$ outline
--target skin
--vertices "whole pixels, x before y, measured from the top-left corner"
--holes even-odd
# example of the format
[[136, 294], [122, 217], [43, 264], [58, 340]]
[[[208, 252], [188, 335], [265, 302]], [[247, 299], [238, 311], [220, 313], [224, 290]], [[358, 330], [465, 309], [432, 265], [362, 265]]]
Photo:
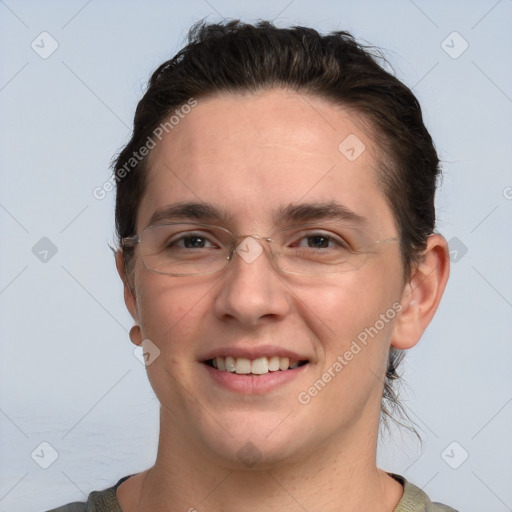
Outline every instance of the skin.
[[[118, 269], [125, 284], [125, 302], [136, 324], [130, 336], [136, 345], [149, 338], [162, 352], [147, 369], [148, 377], [161, 404], [160, 437], [155, 466], [123, 482], [116, 493], [123, 512], [196, 510], [249, 511], [341, 511], [368, 510], [392, 512], [403, 494], [403, 487], [375, 465], [380, 407], [389, 346], [407, 350], [416, 344], [436, 311], [448, 277], [449, 257], [444, 238], [432, 234], [423, 259], [404, 283], [398, 243], [381, 245], [357, 271], [318, 278], [278, 274], [263, 254], [250, 264], [237, 256], [222, 273], [207, 276], [171, 277], [147, 271], [136, 251], [133, 275], [127, 281], [121, 252], [117, 256]], [[250, 94], [223, 94], [199, 100], [197, 105], [150, 154], [148, 184], [137, 215], [137, 233], [143, 229], [156, 209], [181, 201], [203, 201], [228, 211], [223, 225], [235, 233], [268, 236], [275, 226], [274, 211], [292, 203], [337, 201], [367, 219], [367, 227], [374, 240], [398, 236], [395, 219], [375, 175], [377, 152], [359, 117], [321, 98], [280, 89]], [[234, 345], [277, 345], [306, 355], [310, 364], [293, 380], [272, 392], [243, 396], [214, 384], [199, 359], [207, 350]], [[296, 397], [324, 374], [360, 334], [397, 302], [403, 309], [305, 406]], [[355, 161], [349, 161], [337, 148], [349, 134], [355, 134], [367, 147]], [[236, 454], [249, 441], [257, 448], [260, 459], [250, 468]]]

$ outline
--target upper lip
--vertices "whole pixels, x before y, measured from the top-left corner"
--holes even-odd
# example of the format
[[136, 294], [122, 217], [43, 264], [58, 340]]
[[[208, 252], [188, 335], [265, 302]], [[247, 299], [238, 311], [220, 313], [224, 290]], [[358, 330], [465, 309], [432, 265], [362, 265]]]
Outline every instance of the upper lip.
[[213, 349], [198, 358], [203, 362], [219, 357], [224, 357], [231, 356], [235, 358], [246, 358], [252, 360], [264, 357], [273, 357], [271, 356], [287, 357], [291, 360], [302, 361], [309, 360], [309, 358], [294, 351], [281, 347], [273, 345], [262, 345], [249, 347], [239, 346], [226, 346]]

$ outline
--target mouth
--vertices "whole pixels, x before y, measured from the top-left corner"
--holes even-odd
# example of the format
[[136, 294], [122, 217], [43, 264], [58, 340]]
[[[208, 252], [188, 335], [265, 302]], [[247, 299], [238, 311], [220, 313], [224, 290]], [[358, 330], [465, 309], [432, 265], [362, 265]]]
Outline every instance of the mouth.
[[264, 357], [259, 357], [255, 359], [250, 359], [242, 357], [224, 356], [226, 357], [217, 357], [203, 361], [204, 364], [220, 372], [231, 373], [239, 375], [252, 376], [256, 377], [272, 373], [292, 371], [308, 364], [309, 360], [301, 360], [291, 359], [287, 357], [274, 356]]

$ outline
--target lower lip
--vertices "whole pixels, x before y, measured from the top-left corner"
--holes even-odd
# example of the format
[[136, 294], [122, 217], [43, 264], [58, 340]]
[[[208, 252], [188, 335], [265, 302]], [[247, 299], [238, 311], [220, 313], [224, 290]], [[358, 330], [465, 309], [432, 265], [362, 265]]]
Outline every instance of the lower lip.
[[304, 372], [308, 364], [303, 365], [294, 369], [285, 370], [281, 370], [260, 375], [249, 374], [245, 375], [224, 371], [220, 371], [204, 363], [201, 363], [213, 380], [222, 387], [238, 393], [249, 394], [260, 394], [269, 392], [275, 389], [279, 388], [297, 378]]

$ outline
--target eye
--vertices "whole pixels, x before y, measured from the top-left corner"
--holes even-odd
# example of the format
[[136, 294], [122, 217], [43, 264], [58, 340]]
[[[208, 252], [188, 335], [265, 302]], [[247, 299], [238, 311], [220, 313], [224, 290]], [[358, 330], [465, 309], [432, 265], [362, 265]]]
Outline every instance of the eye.
[[311, 235], [302, 239], [307, 242], [307, 246], [313, 248], [319, 249], [320, 248], [328, 248], [332, 241], [331, 237], [323, 235]]
[[312, 233], [302, 234], [298, 240], [294, 245], [296, 247], [321, 250], [347, 250], [350, 248], [347, 242], [339, 236], [323, 232], [310, 232]]
[[219, 245], [211, 241], [208, 237], [203, 234], [197, 233], [182, 233], [167, 240], [165, 247], [168, 249], [195, 249], [218, 248]]

